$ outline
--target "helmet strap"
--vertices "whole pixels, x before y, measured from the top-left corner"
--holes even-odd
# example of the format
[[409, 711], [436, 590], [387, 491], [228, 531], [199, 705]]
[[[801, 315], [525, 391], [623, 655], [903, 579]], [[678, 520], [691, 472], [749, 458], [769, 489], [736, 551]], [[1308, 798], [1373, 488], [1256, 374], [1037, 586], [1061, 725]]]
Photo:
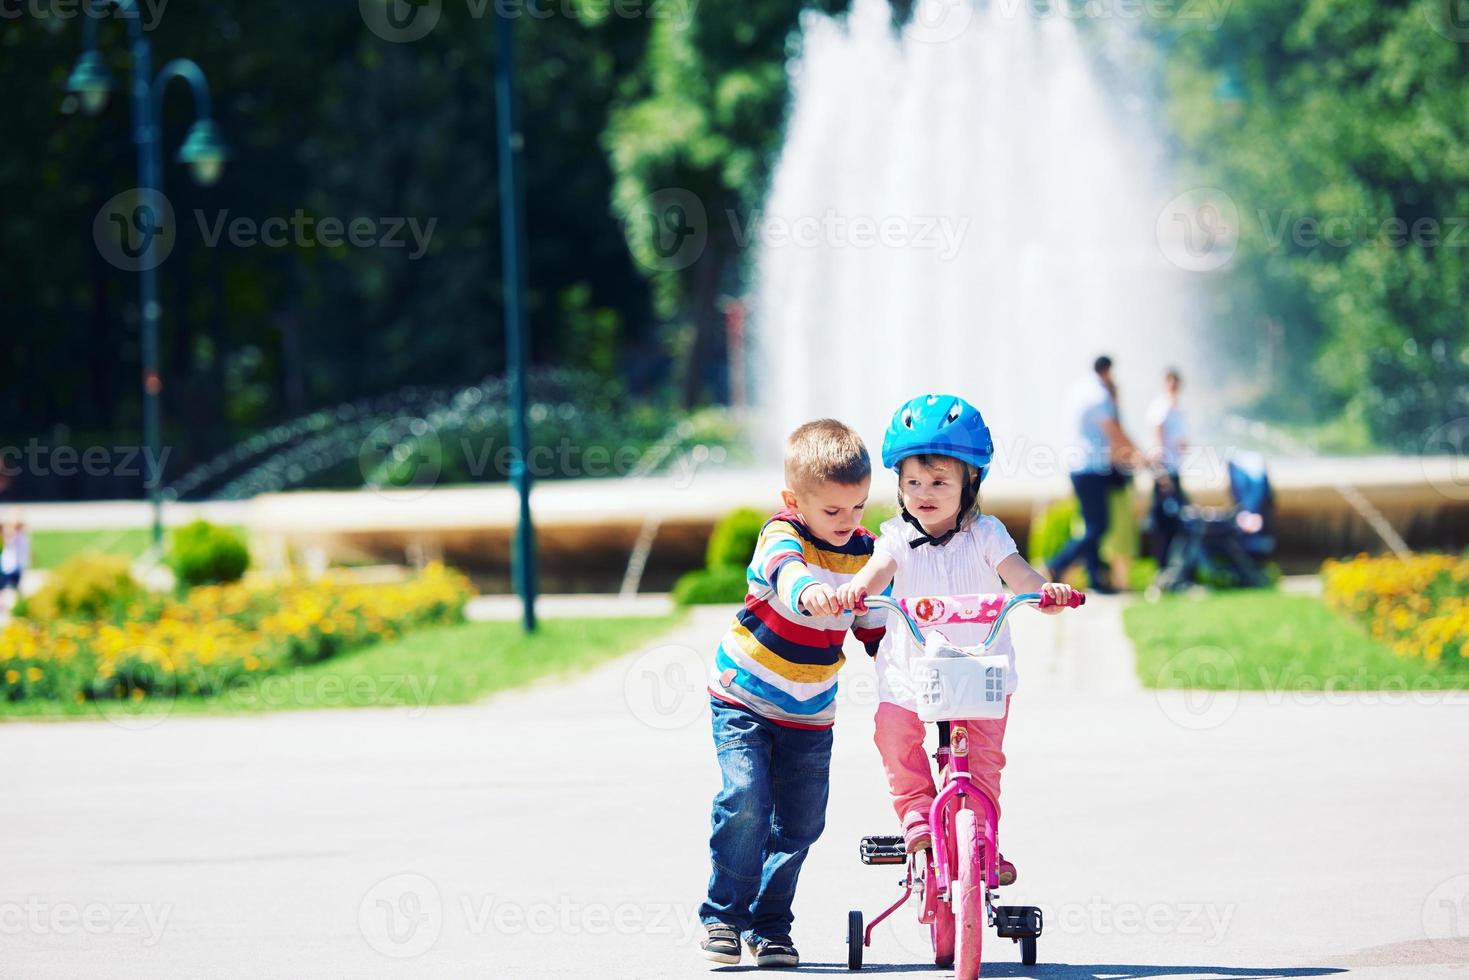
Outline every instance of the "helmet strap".
[[908, 512], [905, 505], [900, 503], [901, 517], [919, 532], [919, 537], [910, 542], [910, 548], [915, 549], [925, 544], [942, 546], [962, 530], [964, 520], [977, 494], [984, 470], [980, 467], [972, 483], [966, 483], [961, 492], [960, 507], [956, 515], [954, 528], [937, 537], [930, 535], [919, 520]]

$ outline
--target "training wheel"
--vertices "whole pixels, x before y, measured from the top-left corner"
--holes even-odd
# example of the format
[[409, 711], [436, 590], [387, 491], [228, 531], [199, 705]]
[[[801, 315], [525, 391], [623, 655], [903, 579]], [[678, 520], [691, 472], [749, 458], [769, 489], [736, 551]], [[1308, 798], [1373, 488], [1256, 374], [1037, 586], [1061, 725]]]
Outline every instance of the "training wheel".
[[848, 912], [848, 929], [847, 933], [848, 953], [848, 969], [853, 970], [861, 970], [863, 963], [864, 935], [863, 916], [859, 910], [853, 910]]
[[1020, 940], [1022, 963], [1027, 966], [1034, 965], [1037, 961], [1037, 940], [1033, 937], [1025, 937]]

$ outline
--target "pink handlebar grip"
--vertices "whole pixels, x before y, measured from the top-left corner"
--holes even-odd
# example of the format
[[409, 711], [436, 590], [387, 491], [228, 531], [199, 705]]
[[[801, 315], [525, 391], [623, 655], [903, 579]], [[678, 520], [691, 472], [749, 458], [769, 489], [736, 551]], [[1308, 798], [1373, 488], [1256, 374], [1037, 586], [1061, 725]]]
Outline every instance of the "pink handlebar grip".
[[1037, 608], [1044, 609], [1053, 607], [1059, 605], [1064, 605], [1069, 608], [1077, 608], [1085, 603], [1086, 597], [1085, 593], [1079, 591], [1073, 590], [1067, 602], [1063, 604], [1057, 602], [1048, 594], [1043, 593]]

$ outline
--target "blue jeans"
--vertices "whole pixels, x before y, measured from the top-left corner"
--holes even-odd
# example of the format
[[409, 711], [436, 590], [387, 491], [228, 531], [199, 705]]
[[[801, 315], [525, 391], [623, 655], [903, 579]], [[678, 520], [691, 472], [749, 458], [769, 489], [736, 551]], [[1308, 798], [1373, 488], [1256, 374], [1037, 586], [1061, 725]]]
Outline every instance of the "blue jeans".
[[698, 910], [702, 922], [722, 922], [744, 933], [764, 938], [789, 935], [793, 919], [792, 904], [799, 873], [807, 853], [824, 828], [828, 796], [832, 729], [806, 730], [779, 725], [747, 710], [711, 697], [712, 730], [724, 784], [713, 801], [710, 847], [712, 868], [707, 899]]
[[1109, 577], [1103, 569], [1100, 557], [1100, 544], [1107, 531], [1110, 517], [1108, 496], [1114, 481], [1109, 473], [1072, 472], [1071, 479], [1084, 522], [1084, 531], [1082, 537], [1070, 540], [1061, 551], [1046, 563], [1053, 576], [1060, 578], [1077, 559], [1081, 558], [1093, 588], [1109, 585]]

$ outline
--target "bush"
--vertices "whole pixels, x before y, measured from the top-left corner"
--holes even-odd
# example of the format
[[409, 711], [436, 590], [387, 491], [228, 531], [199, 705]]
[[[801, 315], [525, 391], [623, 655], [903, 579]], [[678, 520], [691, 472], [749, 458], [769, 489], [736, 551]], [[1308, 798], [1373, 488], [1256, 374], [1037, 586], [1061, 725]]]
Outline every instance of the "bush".
[[62, 619], [98, 619], [124, 608], [142, 593], [141, 586], [132, 578], [129, 561], [125, 557], [94, 552], [84, 552], [65, 561], [51, 572], [44, 586], [26, 601], [23, 612], [26, 617], [38, 621]]
[[747, 567], [752, 557], [761, 531], [767, 520], [767, 516], [752, 508], [740, 508], [720, 519], [713, 528], [706, 550], [706, 567], [710, 570], [729, 568], [743, 569]]
[[215, 525], [203, 520], [197, 520], [174, 531], [168, 562], [182, 587], [233, 582], [241, 578], [249, 564], [249, 553], [242, 537], [233, 530]]
[[1027, 552], [1029, 563], [1044, 574], [1046, 562], [1054, 555], [1073, 537], [1074, 529], [1080, 519], [1079, 504], [1074, 497], [1069, 496], [1050, 505], [1032, 525], [1030, 529]]
[[748, 585], [744, 568], [725, 565], [715, 568], [696, 570], [685, 574], [678, 579], [673, 590], [673, 598], [680, 605], [737, 603], [742, 601], [747, 593]]

